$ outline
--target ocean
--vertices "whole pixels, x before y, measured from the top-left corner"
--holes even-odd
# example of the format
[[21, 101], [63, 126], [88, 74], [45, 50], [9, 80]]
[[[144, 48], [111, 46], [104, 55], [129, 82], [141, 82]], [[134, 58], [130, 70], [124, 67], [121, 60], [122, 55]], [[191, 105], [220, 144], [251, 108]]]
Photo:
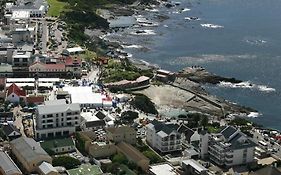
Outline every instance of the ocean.
[[[227, 77], [234, 77], [243, 81], [243, 83], [236, 85], [226, 83], [222, 83], [218, 85], [205, 85], [204, 87], [212, 94], [238, 104], [251, 107], [259, 111], [260, 116], [254, 116], [250, 119], [267, 127], [281, 130], [281, 48], [281, 0], [275, 0], [206, 0], [202, 1], [196, 0], [179, 0], [180, 5], [171, 8], [161, 7], [158, 9], [148, 10], [136, 16], [138, 22], [145, 20], [156, 22], [154, 23], [148, 23], [152, 26], [140, 27], [131, 27], [106, 37], [124, 42], [125, 47], [125, 51], [131, 53], [133, 58], [144, 60], [150, 63], [159, 65], [161, 68], [173, 71], [177, 71], [187, 66], [198, 65], [205, 67], [210, 72]], [[159, 21], [159, 15], [167, 15], [169, 18], [163, 21]]]

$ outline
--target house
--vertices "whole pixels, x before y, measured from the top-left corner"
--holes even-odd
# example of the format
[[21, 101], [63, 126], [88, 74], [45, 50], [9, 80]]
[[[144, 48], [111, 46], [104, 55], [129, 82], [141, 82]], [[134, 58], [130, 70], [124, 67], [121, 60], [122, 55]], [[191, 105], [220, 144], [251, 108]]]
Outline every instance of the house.
[[62, 53], [62, 55], [66, 56], [75, 55], [81, 54], [85, 52], [85, 50], [80, 47], [75, 47], [73, 48], [69, 48], [65, 49]]
[[266, 166], [260, 169], [249, 173], [249, 175], [280, 175], [281, 173], [281, 169], [273, 166], [271, 165], [267, 165], [269, 166]]
[[75, 146], [73, 141], [72, 138], [60, 138], [62, 139], [58, 139], [46, 140], [42, 142], [40, 142], [41, 147], [47, 152], [50, 151], [50, 150], [56, 154], [58, 154], [70, 152], [74, 152], [75, 150]]
[[13, 122], [14, 120], [14, 113], [12, 112], [0, 112], [0, 125], [2, 123], [6, 123], [10, 121]]
[[[6, 94], [6, 78], [3, 77], [2, 79], [0, 76], [0, 99], [3, 99], [5, 102]], [[1, 66], [0, 68], [1, 70]]]
[[59, 175], [59, 173], [51, 164], [47, 162], [44, 162], [38, 167], [40, 175]]
[[157, 69], [156, 75], [156, 79], [163, 82], [173, 81], [175, 78], [175, 73], [165, 70], [161, 69], [159, 69], [158, 71]]
[[48, 10], [48, 3], [44, 0], [31, 0], [33, 1], [27, 0], [19, 0], [17, 1], [16, 1], [15, 5], [13, 5], [7, 9], [5, 9], [9, 12], [20, 11], [25, 11], [29, 12], [31, 19], [32, 17], [39, 18], [40, 18], [44, 16]]
[[63, 99], [59, 100], [46, 101], [44, 105], [38, 105], [38, 106], [35, 113], [35, 135], [36, 139], [43, 139], [49, 137], [53, 137], [68, 136], [71, 134], [73, 134], [80, 125], [81, 119], [80, 112], [80, 108], [79, 104], [75, 103], [68, 104], [66, 100]]
[[152, 121], [152, 122], [147, 125], [146, 138], [147, 143], [155, 149], [156, 149], [162, 152], [163, 153], [176, 151], [180, 151], [182, 149], [181, 146], [181, 136], [179, 132], [177, 130], [178, 126], [173, 124], [166, 124], [162, 122], [155, 120]]
[[25, 91], [21, 89], [14, 83], [10, 85], [7, 90], [7, 101], [14, 103], [19, 103], [20, 101], [20, 99], [24, 99], [26, 95]]
[[250, 163], [254, 161], [254, 153], [256, 145], [256, 144], [243, 133], [239, 130], [235, 128], [232, 126], [226, 126], [220, 133], [211, 135], [210, 140], [208, 144], [208, 151], [210, 160], [214, 162], [220, 166], [224, 166], [228, 167], [236, 165], [241, 165]]
[[116, 147], [114, 143], [110, 143], [105, 133], [106, 132], [99, 132], [88, 131], [84, 132], [79, 132], [79, 135], [81, 139], [85, 142], [85, 149], [87, 153], [91, 156], [95, 158], [101, 158], [108, 157], [115, 154], [117, 150], [116, 151]]
[[15, 139], [21, 136], [21, 134], [19, 130], [20, 129], [17, 129], [14, 125], [10, 123], [7, 123], [2, 125], [2, 129], [7, 138], [9, 138], [11, 140]]
[[198, 162], [192, 159], [187, 159], [189, 160], [183, 160], [182, 163], [182, 167], [184, 171], [184, 174], [187, 175], [208, 175], [208, 169], [207, 169]]
[[200, 136], [197, 130], [195, 131], [194, 131], [185, 125], [183, 124], [181, 124], [179, 128], [176, 130], [180, 133], [181, 133], [182, 142], [184, 143], [191, 144], [195, 142], [199, 142], [200, 138]]
[[47, 162], [51, 164], [52, 163], [52, 159], [42, 148], [39, 143], [37, 143], [34, 139], [26, 137], [21, 137], [11, 141], [10, 144], [13, 155], [15, 156], [17, 160], [22, 166], [27, 173], [37, 172], [38, 171], [38, 167], [43, 161]]
[[107, 135], [110, 141], [115, 142], [113, 143], [125, 142], [131, 144], [135, 144], [136, 142], [136, 132], [134, 128], [127, 126], [123, 126], [119, 127], [114, 127], [106, 128]]
[[35, 28], [33, 27], [25, 27], [23, 28], [16, 28], [13, 30], [12, 31], [12, 39], [13, 43], [23, 42], [27, 42], [31, 43], [34, 42], [35, 30]]
[[105, 87], [110, 88], [128, 89], [134, 89], [134, 90], [139, 88], [143, 88], [149, 86], [150, 82], [150, 78], [145, 76], [141, 76], [136, 79], [137, 80], [132, 81], [126, 80], [122, 80], [117, 82], [109, 83], [105, 84]]
[[138, 166], [144, 171], [147, 171], [149, 168], [149, 162], [150, 162], [148, 158], [146, 157], [139, 151], [131, 145], [127, 143], [123, 142], [121, 142], [116, 145], [118, 153], [119, 152], [120, 152], [126, 156], [128, 160], [133, 162]]
[[0, 151], [0, 174], [3, 175], [22, 175], [23, 173], [21, 171], [14, 162], [11, 158], [6, 152]]
[[81, 128], [83, 131], [90, 130], [95, 130], [103, 128], [106, 126], [106, 122], [101, 117], [101, 115], [99, 119], [93, 112], [85, 112], [81, 114], [81, 125], [80, 123]]

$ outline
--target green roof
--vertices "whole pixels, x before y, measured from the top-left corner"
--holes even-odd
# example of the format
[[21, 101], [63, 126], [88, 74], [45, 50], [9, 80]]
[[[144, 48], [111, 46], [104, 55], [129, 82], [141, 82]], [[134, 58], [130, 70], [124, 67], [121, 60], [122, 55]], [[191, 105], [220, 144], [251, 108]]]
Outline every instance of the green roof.
[[72, 146], [74, 146], [73, 140], [70, 138], [62, 138], [64, 139], [59, 139], [47, 140], [43, 142], [40, 143], [42, 148], [45, 149], [51, 149], [59, 147]]
[[99, 175], [103, 174], [99, 167], [97, 165], [83, 164], [78, 168], [72, 169], [71, 170], [67, 170], [67, 171], [69, 174], [70, 175]]

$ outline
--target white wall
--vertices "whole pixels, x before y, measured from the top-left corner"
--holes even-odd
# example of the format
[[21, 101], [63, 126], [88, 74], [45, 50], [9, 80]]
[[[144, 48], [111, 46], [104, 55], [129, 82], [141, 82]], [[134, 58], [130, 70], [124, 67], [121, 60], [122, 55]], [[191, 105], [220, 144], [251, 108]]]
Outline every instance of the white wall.
[[14, 103], [16, 103], [20, 101], [20, 97], [15, 94], [16, 93], [11, 93], [7, 98], [8, 101]]

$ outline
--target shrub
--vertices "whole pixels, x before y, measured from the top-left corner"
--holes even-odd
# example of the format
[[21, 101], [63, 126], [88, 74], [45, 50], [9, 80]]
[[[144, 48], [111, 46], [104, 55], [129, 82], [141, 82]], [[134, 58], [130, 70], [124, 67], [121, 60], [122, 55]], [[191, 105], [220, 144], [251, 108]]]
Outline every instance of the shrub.
[[54, 157], [53, 160], [53, 166], [62, 166], [66, 168], [67, 169], [72, 169], [77, 167], [81, 164], [79, 160], [72, 157], [66, 156], [61, 156], [59, 157]]
[[147, 96], [138, 94], [139, 95], [136, 95], [134, 99], [131, 101], [131, 105], [136, 108], [146, 113], [157, 114], [158, 114], [158, 112], [155, 107], [154, 104]]

